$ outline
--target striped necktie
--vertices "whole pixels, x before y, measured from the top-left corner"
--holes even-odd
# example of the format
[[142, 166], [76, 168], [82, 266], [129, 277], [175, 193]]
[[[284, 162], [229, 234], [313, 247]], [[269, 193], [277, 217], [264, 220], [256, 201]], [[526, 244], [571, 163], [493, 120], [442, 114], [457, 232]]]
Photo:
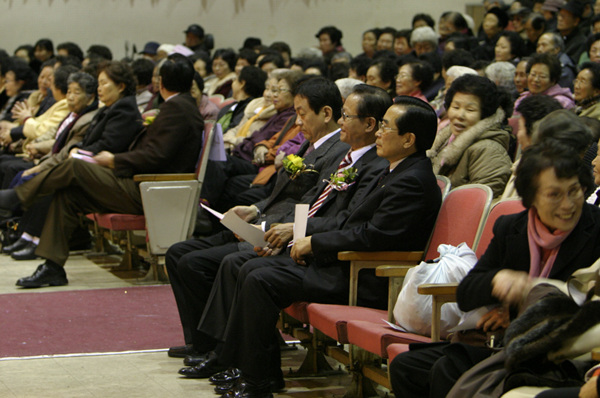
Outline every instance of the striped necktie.
[[[308, 217], [312, 218], [322, 205], [327, 198], [333, 188], [332, 184], [328, 184], [318, 198], [314, 203], [309, 210]], [[351, 154], [350, 150], [340, 163], [337, 170], [344, 169], [352, 164]]]

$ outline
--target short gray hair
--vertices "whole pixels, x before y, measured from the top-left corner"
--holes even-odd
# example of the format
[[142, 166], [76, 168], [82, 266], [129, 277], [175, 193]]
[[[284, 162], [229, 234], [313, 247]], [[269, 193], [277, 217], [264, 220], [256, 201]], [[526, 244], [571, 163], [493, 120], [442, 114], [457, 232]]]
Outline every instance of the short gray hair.
[[70, 74], [68, 78], [68, 84], [77, 83], [85, 92], [88, 96], [96, 94], [97, 88], [97, 82], [95, 78], [91, 75], [85, 72], [76, 72]]
[[335, 83], [340, 91], [341, 94], [344, 99], [348, 97], [351, 93], [353, 89], [356, 85], [362, 84], [365, 83], [357, 79], [349, 78], [342, 78], [336, 80]]
[[410, 42], [411, 46], [414, 47], [414, 44], [418, 42], [429, 42], [436, 46], [438, 45], [438, 36], [432, 28], [428, 26], [425, 26], [414, 29], [411, 35]]
[[515, 90], [514, 81], [515, 67], [512, 63], [508, 62], [494, 62], [485, 69], [485, 73], [487, 77], [495, 83], [498, 87], [502, 87], [507, 89], [510, 91]]
[[564, 52], [565, 48], [564, 40], [563, 39], [558, 33], [552, 32], [545, 32], [544, 35], [547, 35], [551, 37], [554, 47], [559, 48], [559, 52]]

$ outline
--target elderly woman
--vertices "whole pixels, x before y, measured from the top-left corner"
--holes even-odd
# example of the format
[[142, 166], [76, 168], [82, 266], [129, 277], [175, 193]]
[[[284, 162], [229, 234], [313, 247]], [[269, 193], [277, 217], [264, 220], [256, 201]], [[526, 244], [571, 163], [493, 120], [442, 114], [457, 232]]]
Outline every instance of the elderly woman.
[[273, 105], [273, 100], [272, 89], [277, 87], [277, 84], [280, 79], [281, 73], [286, 69], [277, 69], [272, 71], [270, 76], [265, 83], [265, 88], [263, 92], [263, 96], [254, 99], [247, 105], [242, 118], [238, 125], [229, 129], [223, 137], [226, 149], [230, 151], [237, 145], [241, 143], [244, 139], [265, 125], [269, 119], [277, 113]]
[[434, 74], [432, 68], [426, 63], [422, 61], [417, 61], [405, 64], [400, 67], [396, 79], [396, 94], [399, 96], [410, 96], [415, 97], [427, 102], [427, 98], [423, 95], [422, 90], [427, 88], [432, 83]]
[[574, 81], [574, 98], [577, 105], [576, 112], [579, 116], [583, 116], [600, 119], [600, 64], [592, 62], [585, 62], [581, 67], [576, 79]]
[[592, 33], [588, 38], [586, 43], [587, 55], [585, 52], [580, 58], [580, 64], [584, 62], [582, 62], [586, 58], [590, 61], [596, 63], [600, 63], [600, 33]]
[[363, 53], [358, 56], [364, 56], [372, 59], [376, 51], [377, 42], [379, 34], [379, 29], [374, 28], [368, 30], [363, 33], [362, 37], [361, 46], [362, 44]]
[[[555, 56], [548, 54], [534, 54], [531, 58], [527, 65], [526, 71], [528, 76], [527, 83], [529, 91], [523, 92], [515, 102], [515, 110], [523, 99], [531, 95], [548, 95], [558, 100], [565, 109], [569, 109], [574, 108], [575, 104], [570, 89], [561, 87], [558, 83], [561, 73], [561, 68], [560, 63]], [[519, 114], [515, 111], [515, 115]]]
[[221, 94], [226, 98], [230, 97], [233, 82], [237, 77], [235, 73], [236, 53], [231, 49], [217, 49], [214, 54], [211, 62], [212, 70], [217, 79], [215, 82], [211, 83], [210, 87], [208, 88], [207, 95]]
[[436, 51], [438, 47], [438, 36], [432, 28], [428, 26], [413, 29], [410, 40], [410, 45], [413, 49], [416, 55], [419, 56], [425, 53]]
[[512, 63], [508, 62], [499, 62], [497, 61], [492, 63], [485, 68], [485, 73], [486, 77], [496, 84], [496, 86], [505, 90], [509, 92], [514, 98], [518, 98], [518, 94], [514, 84], [515, 67]]
[[[72, 111], [61, 124], [52, 155], [42, 160], [38, 165], [26, 170], [12, 182], [12, 186], [19, 184], [41, 172], [53, 167], [68, 158], [82, 152], [96, 154], [104, 150], [119, 154], [127, 150], [142, 127], [141, 118], [135, 99], [136, 85], [134, 76], [130, 66], [123, 62], [112, 61], [102, 64], [97, 82], [86, 73], [75, 73], [69, 79], [69, 87], [67, 97], [69, 107]], [[47, 212], [53, 197], [49, 196], [40, 200], [25, 212], [23, 226], [27, 235], [10, 246], [3, 248], [3, 253], [10, 254], [24, 250], [16, 256], [18, 260], [35, 258], [34, 254]], [[99, 100], [106, 105], [95, 112], [96, 102], [94, 93], [96, 86]]]
[[218, 114], [220, 110], [218, 106], [214, 103], [210, 101], [207, 95], [203, 93], [204, 89], [204, 80], [196, 70], [193, 77], [192, 85], [190, 91], [190, 95], [195, 99], [199, 109], [200, 113], [204, 121], [216, 121]]
[[495, 62], [510, 62], [516, 65], [523, 54], [524, 45], [523, 40], [519, 34], [511, 31], [502, 31], [498, 37], [495, 47]]
[[366, 84], [384, 89], [391, 97], [395, 97], [395, 77], [398, 72], [398, 68], [396, 64], [393, 60], [386, 58], [379, 58], [368, 68], [366, 78]]
[[[517, 171], [516, 187], [527, 210], [520, 213], [501, 217], [495, 223], [494, 236], [486, 251], [475, 266], [460, 283], [457, 292], [457, 302], [462, 311], [468, 311], [485, 306], [497, 306], [481, 317], [476, 327], [485, 332], [507, 327], [510, 321], [511, 310], [516, 308], [529, 289], [532, 277], [551, 278], [565, 281], [575, 270], [590, 266], [600, 255], [600, 209], [585, 203], [584, 198], [593, 188], [593, 182], [589, 170], [573, 150], [550, 140], [531, 147], [524, 153]], [[390, 369], [393, 390], [397, 397], [445, 397], [458, 378], [468, 369], [491, 354], [490, 348], [460, 343], [456, 344], [431, 344], [399, 355], [393, 360]]]
[[453, 82], [446, 95], [445, 104], [450, 125], [439, 131], [433, 144], [427, 155], [432, 161], [434, 172], [449, 177], [453, 187], [474, 183], [488, 185], [497, 197], [502, 193], [510, 175], [511, 161], [507, 151], [510, 139], [509, 133], [501, 129], [507, 117], [508, 94], [501, 91], [489, 79], [473, 75], [466, 75], [458, 78]]

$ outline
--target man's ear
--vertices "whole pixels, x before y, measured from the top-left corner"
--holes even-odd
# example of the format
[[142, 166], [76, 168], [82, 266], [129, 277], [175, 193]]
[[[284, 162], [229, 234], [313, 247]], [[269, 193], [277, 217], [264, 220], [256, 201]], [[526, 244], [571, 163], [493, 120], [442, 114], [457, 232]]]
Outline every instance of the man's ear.
[[376, 132], [379, 128], [379, 122], [373, 117], [369, 117], [365, 120], [367, 120], [367, 125], [366, 132], [373, 133], [371, 132]]
[[323, 112], [325, 117], [325, 122], [328, 123], [329, 123], [329, 121], [333, 120], [333, 111], [331, 107], [326, 105], [322, 108], [321, 112]]
[[416, 135], [413, 133], [411, 133], [409, 132], [404, 134], [407, 136], [403, 146], [407, 149], [415, 146], [416, 144]]

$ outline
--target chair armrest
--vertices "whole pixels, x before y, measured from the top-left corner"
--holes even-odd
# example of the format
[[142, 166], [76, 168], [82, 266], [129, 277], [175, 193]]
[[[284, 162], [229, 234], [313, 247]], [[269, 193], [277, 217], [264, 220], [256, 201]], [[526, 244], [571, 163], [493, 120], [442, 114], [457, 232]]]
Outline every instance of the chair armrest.
[[454, 283], [436, 284], [423, 284], [418, 286], [418, 294], [438, 296], [443, 295], [456, 295], [456, 291], [457, 289], [458, 283]]
[[595, 361], [600, 361], [600, 347], [592, 350], [592, 359]]
[[391, 261], [395, 262], [400, 261], [421, 261], [423, 257], [424, 253], [420, 251], [409, 252], [397, 251], [363, 252], [349, 251], [343, 251], [338, 253], [338, 259], [341, 261]]
[[183, 181], [194, 180], [196, 177], [196, 175], [192, 173], [187, 173], [185, 174], [142, 174], [134, 175], [133, 180], [136, 182], [163, 181]]
[[382, 277], [405, 277], [408, 271], [415, 266], [413, 265], [381, 265], [376, 268], [376, 275]]
[[418, 286], [417, 290], [419, 294], [432, 295], [432, 328], [431, 332], [432, 342], [440, 341], [441, 308], [443, 304], [456, 301], [456, 292], [458, 283], [448, 283], [444, 284], [425, 284]]

